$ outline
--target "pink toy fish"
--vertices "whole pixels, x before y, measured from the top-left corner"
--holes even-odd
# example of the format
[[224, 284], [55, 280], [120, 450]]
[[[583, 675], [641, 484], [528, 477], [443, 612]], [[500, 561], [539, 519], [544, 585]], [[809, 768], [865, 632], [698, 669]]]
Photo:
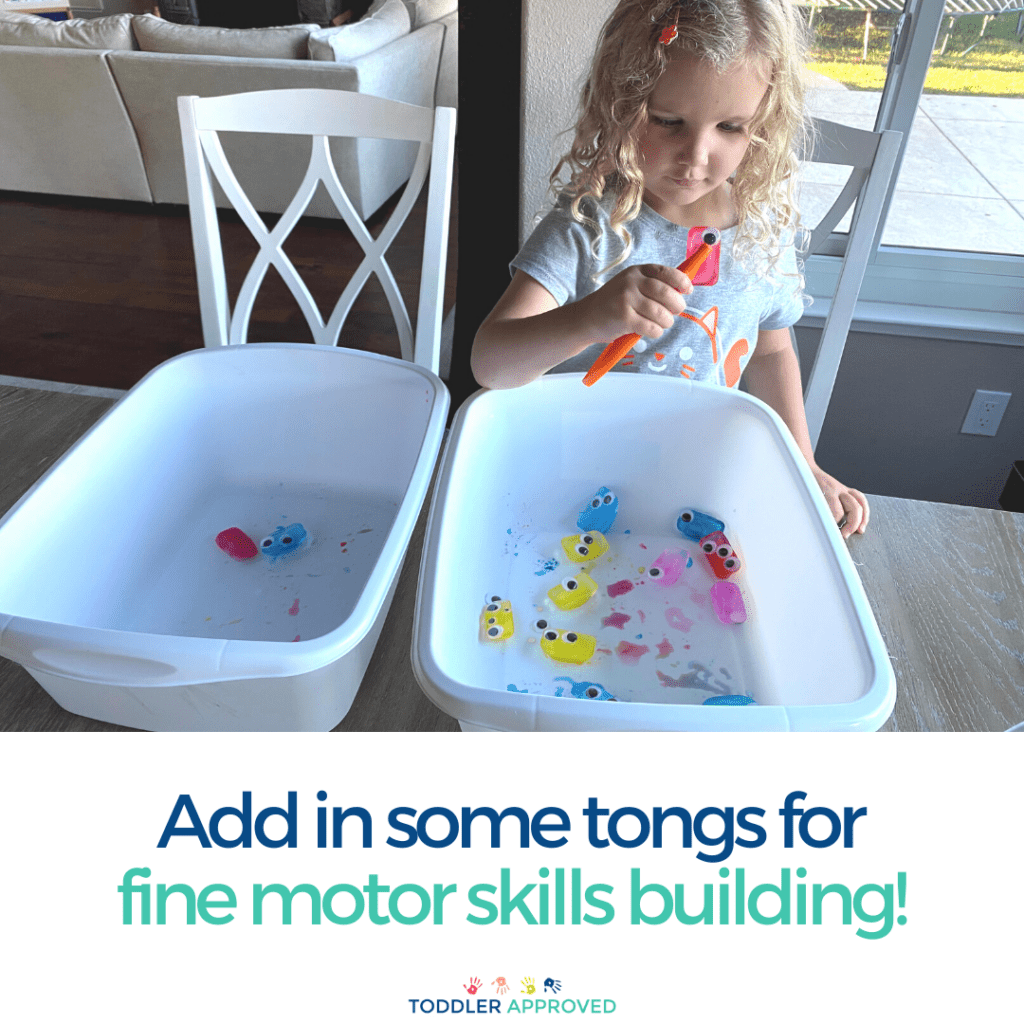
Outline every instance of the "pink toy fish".
[[726, 624], [738, 624], [746, 621], [747, 615], [741, 592], [737, 585], [727, 580], [716, 582], [711, 588], [710, 593], [713, 608], [721, 621]]
[[652, 564], [648, 571], [648, 576], [656, 582], [659, 586], [668, 587], [677, 583], [684, 569], [692, 565], [692, 558], [688, 555], [684, 556], [683, 551], [666, 549]]

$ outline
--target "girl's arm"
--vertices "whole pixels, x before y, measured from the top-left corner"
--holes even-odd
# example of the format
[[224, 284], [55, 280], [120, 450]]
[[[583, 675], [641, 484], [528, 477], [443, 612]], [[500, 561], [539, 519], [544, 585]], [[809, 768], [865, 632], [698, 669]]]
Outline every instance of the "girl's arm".
[[693, 291], [689, 279], [675, 268], [652, 264], [629, 266], [596, 291], [575, 302], [560, 306], [550, 292], [531, 276], [518, 269], [510, 285], [476, 333], [470, 365], [478, 384], [491, 389], [518, 387], [537, 378], [550, 369], [596, 342], [606, 343], [629, 332], [656, 339], [673, 323], [673, 318], [685, 309], [683, 295]]
[[481, 325], [475, 337], [471, 357], [471, 367], [476, 380], [484, 387], [495, 389], [515, 387], [528, 383], [559, 363], [583, 350], [593, 339], [579, 336], [580, 319], [573, 304], [560, 307], [550, 292], [529, 275], [517, 269], [511, 283], [494, 308]]
[[799, 363], [788, 328], [760, 331], [757, 344], [745, 370], [745, 380], [749, 392], [773, 408], [787, 425], [818, 483], [837, 522], [846, 516], [847, 522], [840, 530], [845, 539], [855, 532], [864, 533], [870, 514], [867, 499], [861, 492], [843, 485], [817, 466], [808, 431], [802, 392]]

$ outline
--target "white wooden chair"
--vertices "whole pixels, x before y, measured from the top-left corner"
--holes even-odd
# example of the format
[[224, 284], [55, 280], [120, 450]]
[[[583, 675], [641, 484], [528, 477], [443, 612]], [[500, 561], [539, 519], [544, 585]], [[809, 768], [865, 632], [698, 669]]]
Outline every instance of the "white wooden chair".
[[[277, 269], [306, 317], [316, 343], [336, 345], [347, 313], [372, 272], [377, 274], [396, 322], [402, 357], [438, 372], [454, 149], [455, 111], [449, 107], [425, 108], [373, 96], [334, 90], [282, 89], [213, 97], [182, 96], [178, 99], [204, 340], [206, 347], [245, 343], [256, 295], [270, 265]], [[282, 246], [322, 183], [366, 255], [326, 320]], [[272, 230], [268, 228], [239, 186], [220, 145], [219, 132], [312, 135], [311, 161], [295, 196]], [[410, 140], [419, 144], [417, 159], [399, 202], [376, 240], [372, 237], [342, 187], [331, 157], [330, 137]], [[391, 270], [383, 257], [420, 193], [429, 169], [431, 173], [415, 337], [407, 310]], [[258, 243], [259, 251], [242, 284], [233, 312], [230, 308], [211, 173]]]
[[811, 444], [816, 447], [828, 407], [852, 320], [856, 302], [868, 264], [878, 245], [880, 215], [901, 143], [902, 133], [890, 130], [874, 132], [815, 118], [816, 129], [812, 152], [803, 158], [815, 162], [852, 166], [850, 177], [832, 206], [811, 233], [807, 255], [821, 252], [833, 230], [856, 200], [855, 208], [837, 284], [824, 325], [814, 362], [805, 387], [804, 399]]

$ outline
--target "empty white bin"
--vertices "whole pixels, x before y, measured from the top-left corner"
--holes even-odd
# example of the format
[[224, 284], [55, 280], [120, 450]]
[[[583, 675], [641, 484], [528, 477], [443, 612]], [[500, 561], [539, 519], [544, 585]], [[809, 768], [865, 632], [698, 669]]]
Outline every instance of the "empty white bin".
[[[95, 719], [151, 730], [328, 730], [344, 717], [352, 703], [387, 613], [410, 537], [430, 481], [445, 427], [449, 396], [440, 378], [416, 364], [360, 351], [300, 344], [254, 344], [192, 351], [168, 360], [145, 377], [54, 465], [0, 522], [0, 655], [19, 663], [67, 710]], [[234, 560], [214, 543], [219, 532], [236, 526], [256, 543], [295, 522], [304, 525], [306, 540], [282, 557]]]
[[[477, 393], [459, 409], [446, 446], [431, 507], [421, 566], [412, 654], [416, 676], [428, 698], [470, 730], [873, 730], [883, 725], [895, 703], [895, 679], [862, 585], [822, 495], [783, 422], [766, 405], [742, 392], [648, 375], [611, 374], [589, 389], [574, 375], [548, 375], [524, 388]], [[609, 553], [591, 563], [590, 575], [599, 585], [596, 597], [578, 610], [563, 611], [548, 600], [546, 590], [583, 567], [567, 561], [559, 539], [579, 533], [577, 515], [601, 486], [618, 497], [618, 514], [607, 535]], [[721, 624], [707, 597], [715, 580], [698, 546], [676, 530], [677, 516], [688, 506], [722, 519], [744, 566], [737, 576], [749, 616], [743, 624]], [[596, 638], [596, 654], [582, 666], [553, 661], [540, 650], [536, 622]], [[479, 618], [490, 595], [511, 601], [514, 632], [499, 641], [484, 641]], [[665, 551], [679, 551], [695, 560], [673, 590], [650, 576], [651, 562]], [[572, 699], [572, 684], [598, 684], [617, 700]], [[703, 699], [725, 693], [750, 696], [756, 703], [745, 706], [706, 706]]]

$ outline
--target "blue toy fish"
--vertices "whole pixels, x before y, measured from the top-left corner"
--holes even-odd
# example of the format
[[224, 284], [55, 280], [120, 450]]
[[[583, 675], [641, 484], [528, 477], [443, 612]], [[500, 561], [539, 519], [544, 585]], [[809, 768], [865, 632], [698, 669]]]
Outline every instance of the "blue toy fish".
[[618, 497], [606, 487], [601, 487], [578, 516], [577, 527], [581, 532], [596, 531], [606, 534], [613, 524], [618, 510]]
[[698, 543], [706, 536], [717, 531], [724, 531], [724, 523], [708, 514], [689, 508], [683, 510], [677, 520], [677, 528], [683, 536]]
[[260, 549], [262, 553], [273, 559], [292, 552], [300, 547], [306, 539], [307, 535], [305, 528], [298, 522], [285, 527], [277, 527], [271, 535], [263, 539], [260, 544]]
[[713, 696], [703, 701], [703, 705], [722, 706], [737, 706], [756, 705], [756, 702], [751, 697], [741, 694], [726, 694]]
[[555, 696], [565, 696], [580, 699], [617, 702], [617, 698], [610, 693], [600, 684], [585, 681], [575, 682], [569, 677], [557, 677], [554, 682], [566, 682], [570, 684], [570, 688], [567, 694], [562, 686], [556, 692]]

